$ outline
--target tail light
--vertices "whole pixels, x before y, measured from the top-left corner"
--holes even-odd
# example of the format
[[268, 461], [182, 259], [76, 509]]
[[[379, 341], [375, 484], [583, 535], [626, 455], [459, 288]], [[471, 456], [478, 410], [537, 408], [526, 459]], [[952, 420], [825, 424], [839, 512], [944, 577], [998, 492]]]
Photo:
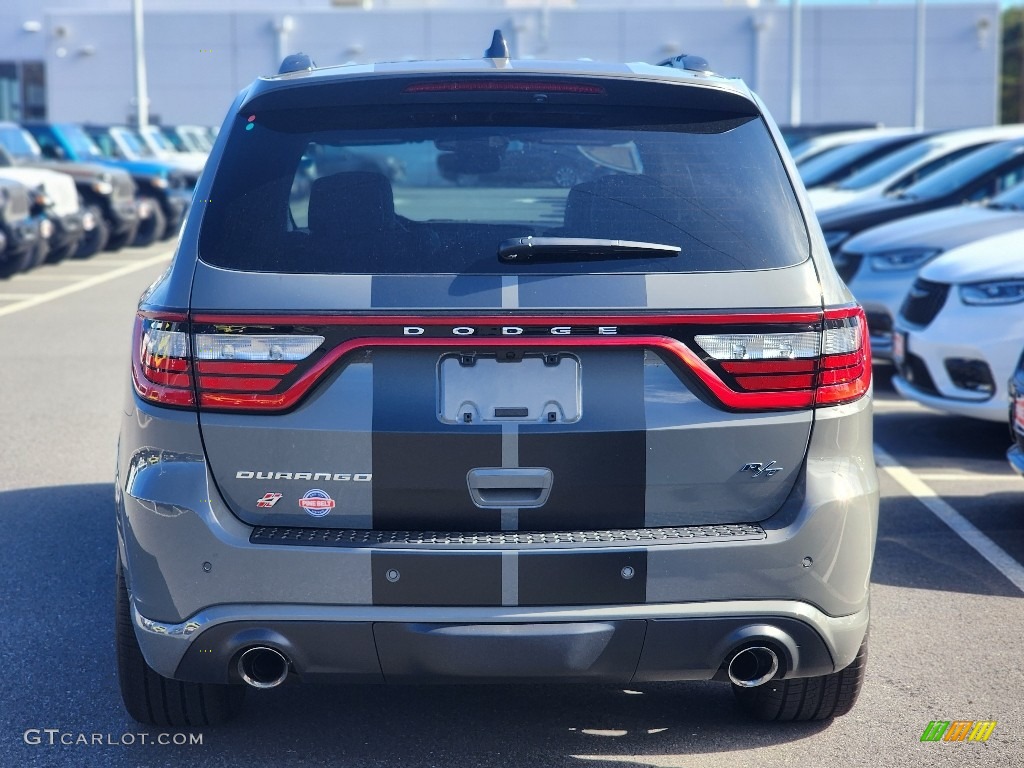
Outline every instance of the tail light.
[[280, 408], [291, 404], [289, 397], [271, 392], [279, 389], [288, 376], [296, 371], [299, 362], [308, 358], [324, 343], [324, 337], [319, 335], [212, 333], [198, 333], [194, 337], [198, 392], [200, 406], [226, 408]]
[[185, 315], [141, 312], [137, 316], [133, 336], [132, 375], [134, 387], [139, 396], [148, 401], [165, 405], [190, 406], [195, 404], [190, 353], [190, 343]]
[[870, 384], [870, 350], [866, 322], [862, 308], [827, 310], [820, 330], [805, 330], [792, 332], [699, 334], [694, 337], [695, 343], [705, 352], [708, 365], [731, 390], [761, 395], [745, 399], [744, 409], [834, 405], [854, 401], [865, 394]]
[[440, 317], [256, 317], [202, 316], [188, 318], [185, 314], [139, 312], [134, 336], [133, 377], [136, 392], [147, 401], [165, 405], [218, 410], [282, 411], [297, 405], [334, 365], [355, 352], [387, 347], [431, 347], [446, 349], [616, 347], [649, 349], [665, 358], [681, 376], [693, 379], [724, 407], [736, 411], [784, 410], [843, 404], [859, 399], [869, 389], [871, 373], [867, 324], [861, 307], [824, 311], [750, 315], [635, 316], [604, 318], [575, 318], [587, 325], [570, 326], [568, 317], [521, 317], [510, 332], [507, 317], [454, 318]]

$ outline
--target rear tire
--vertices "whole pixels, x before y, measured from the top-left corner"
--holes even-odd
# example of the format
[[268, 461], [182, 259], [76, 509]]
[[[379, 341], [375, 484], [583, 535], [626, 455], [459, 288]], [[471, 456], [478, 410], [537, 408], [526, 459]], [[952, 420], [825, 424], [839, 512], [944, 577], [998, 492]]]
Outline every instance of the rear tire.
[[49, 257], [50, 251], [50, 246], [47, 240], [41, 239], [28, 254], [23, 257], [21, 264], [21, 271], [26, 272], [31, 270], [45, 263]]
[[208, 684], [185, 682], [163, 677], [149, 667], [142, 654], [132, 621], [128, 595], [119, 557], [116, 568], [115, 623], [115, 639], [120, 689], [125, 708], [134, 720], [147, 725], [170, 727], [194, 727], [218, 725], [231, 719], [237, 714], [244, 699], [245, 689], [240, 685]]
[[753, 718], [765, 721], [808, 721], [829, 719], [847, 714], [854, 706], [862, 688], [866, 672], [868, 639], [866, 635], [853, 662], [843, 670], [822, 676], [784, 680], [774, 680], [755, 688], [743, 688], [733, 685], [734, 694], [741, 708]]
[[151, 215], [141, 223], [133, 244], [137, 247], [146, 247], [162, 238], [167, 224], [166, 217], [157, 198], [148, 198], [151, 208]]
[[103, 250], [106, 246], [109, 236], [109, 227], [102, 214], [102, 210], [96, 206], [91, 206], [87, 209], [93, 214], [95, 225], [92, 229], [85, 233], [74, 254], [75, 258], [88, 258]]
[[75, 255], [78, 247], [78, 240], [71, 244], [66, 244], [56, 248], [51, 247], [45, 257], [44, 263], [51, 264], [58, 264]]
[[111, 234], [108, 238], [105, 245], [105, 251], [112, 252], [118, 251], [127, 246], [132, 244], [136, 236], [138, 225], [136, 224], [117, 234]]

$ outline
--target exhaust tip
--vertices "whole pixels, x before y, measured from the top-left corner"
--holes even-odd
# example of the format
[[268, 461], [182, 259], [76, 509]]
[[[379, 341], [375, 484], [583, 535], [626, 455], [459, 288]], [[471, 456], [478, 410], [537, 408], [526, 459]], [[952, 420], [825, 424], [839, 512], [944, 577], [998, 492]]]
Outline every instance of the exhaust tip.
[[779, 668], [779, 657], [773, 649], [763, 646], [751, 646], [738, 651], [730, 660], [727, 666], [728, 679], [738, 687], [747, 688], [753, 688], [764, 684], [773, 678]]
[[258, 689], [267, 689], [276, 687], [285, 681], [288, 675], [290, 663], [286, 656], [276, 649], [264, 646], [254, 646], [245, 650], [239, 658], [237, 668], [242, 680], [249, 685]]

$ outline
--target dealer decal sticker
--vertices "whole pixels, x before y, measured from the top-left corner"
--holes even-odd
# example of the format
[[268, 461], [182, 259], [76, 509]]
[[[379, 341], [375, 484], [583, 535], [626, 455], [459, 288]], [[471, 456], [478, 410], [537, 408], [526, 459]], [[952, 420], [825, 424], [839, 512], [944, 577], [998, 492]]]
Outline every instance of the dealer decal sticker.
[[315, 517], [322, 517], [328, 514], [335, 505], [335, 501], [324, 491], [320, 489], [311, 489], [305, 493], [298, 503], [306, 512]]

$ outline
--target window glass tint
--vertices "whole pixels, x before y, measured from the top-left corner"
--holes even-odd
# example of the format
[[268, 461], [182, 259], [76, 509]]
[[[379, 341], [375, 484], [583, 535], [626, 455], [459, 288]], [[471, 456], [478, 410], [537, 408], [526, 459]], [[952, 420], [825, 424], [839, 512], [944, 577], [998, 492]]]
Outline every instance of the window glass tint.
[[89, 131], [89, 134], [104, 156], [110, 158], [120, 158], [122, 154], [110, 134], [101, 129]]
[[916, 183], [930, 176], [934, 173], [961, 158], [975, 151], [978, 147], [963, 147], [955, 151], [940, 156], [919, 165], [909, 172], [903, 175], [886, 188], [885, 193], [890, 194], [901, 192]]
[[839, 189], [852, 190], [858, 190], [866, 188], [887, 179], [902, 169], [923, 158], [939, 146], [935, 141], [921, 141], [886, 156], [871, 164], [845, 180], [839, 185]]
[[[751, 117], [723, 116], [695, 121], [669, 109], [639, 116], [643, 121], [632, 125], [615, 113], [538, 116], [536, 111], [518, 113], [513, 105], [485, 109], [460, 105], [457, 112], [436, 109], [413, 120], [385, 109], [263, 112], [251, 122], [239, 116], [218, 168], [200, 237], [200, 257], [213, 265], [246, 270], [315, 273], [523, 273], [713, 271], [778, 267], [802, 262], [808, 255], [807, 233], [789, 180], [763, 122]], [[677, 246], [682, 252], [672, 257], [561, 258], [541, 263], [507, 265], [497, 259], [498, 248], [507, 240], [532, 236], [636, 241]]]
[[5, 126], [0, 128], [0, 142], [15, 157], [34, 159], [39, 155], [38, 149], [31, 138], [21, 128], [14, 126]]
[[1016, 156], [1020, 156], [1024, 163], [1024, 141], [1014, 140], [993, 145], [969, 154], [923, 180], [907, 188], [904, 193], [919, 199], [928, 199], [941, 197], [955, 192], [973, 180]]
[[64, 138], [72, 148], [77, 155], [83, 155], [102, 156], [103, 154], [86, 132], [77, 125], [69, 124], [63, 124], [58, 127]]
[[155, 155], [137, 134], [125, 128], [113, 128], [110, 133], [115, 137], [115, 141], [121, 142], [132, 156], [145, 157], [152, 157]]
[[997, 207], [1001, 205], [1010, 208], [1019, 208], [1024, 207], [1024, 183], [1018, 183], [1013, 186], [1007, 185], [1006, 191], [1002, 192], [992, 200], [992, 204]]
[[855, 162], [878, 151], [885, 144], [878, 142], [862, 142], [856, 144], [838, 147], [830, 151], [814, 157], [799, 165], [800, 174], [805, 184], [809, 187], [819, 184], [825, 179], [834, 173]]

